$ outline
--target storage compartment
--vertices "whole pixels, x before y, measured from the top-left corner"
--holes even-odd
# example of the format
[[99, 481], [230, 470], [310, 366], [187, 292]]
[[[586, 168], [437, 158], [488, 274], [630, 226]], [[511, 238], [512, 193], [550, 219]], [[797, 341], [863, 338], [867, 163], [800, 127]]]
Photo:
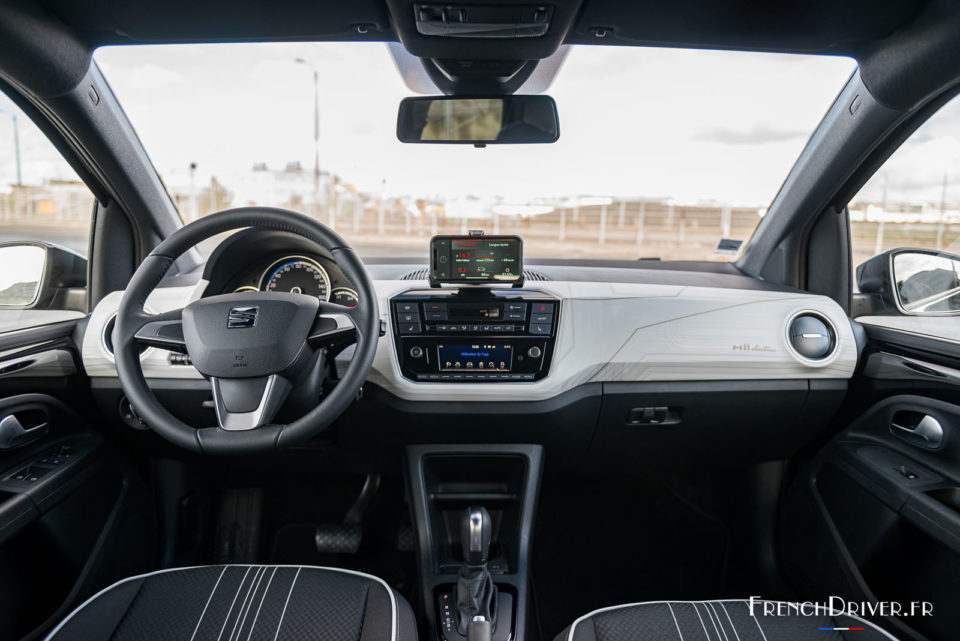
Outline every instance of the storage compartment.
[[521, 498], [523, 492], [527, 470], [527, 460], [519, 456], [462, 455], [454, 456], [426, 456], [423, 461], [423, 476], [436, 556], [435, 573], [457, 573], [463, 561], [460, 528], [464, 511], [471, 506], [481, 506], [487, 509], [493, 522], [489, 566], [493, 575], [516, 572]]
[[940, 488], [926, 492], [926, 494], [941, 504], [960, 514], [960, 488], [951, 487]]
[[[884, 601], [896, 601], [908, 607], [911, 602], [929, 602], [933, 607], [933, 616], [923, 616], [919, 610], [911, 617], [907, 611], [900, 619], [910, 627], [934, 639], [953, 638], [960, 623], [960, 613], [951, 606], [960, 600], [960, 585], [955, 578], [960, 575], [960, 555], [940, 543], [881, 500], [844, 468], [828, 463], [817, 476], [816, 487], [841, 542], [872, 595], [852, 593], [846, 596], [858, 599], [866, 597]], [[960, 512], [960, 488], [946, 487], [922, 493]], [[842, 566], [835, 561], [836, 571], [842, 573]]]
[[661, 382], [651, 383], [604, 383], [603, 400], [597, 430], [583, 465], [590, 475], [632, 475], [649, 470], [710, 467], [729, 468], [758, 462], [788, 458], [826, 426], [840, 405], [846, 392], [847, 381], [772, 380], [758, 381]]

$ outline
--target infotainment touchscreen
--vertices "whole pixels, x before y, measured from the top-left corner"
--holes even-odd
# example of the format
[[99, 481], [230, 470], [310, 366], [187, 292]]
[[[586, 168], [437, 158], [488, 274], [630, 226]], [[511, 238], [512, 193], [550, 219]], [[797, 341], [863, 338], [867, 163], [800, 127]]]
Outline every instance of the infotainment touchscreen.
[[434, 281], [450, 283], [457, 282], [482, 282], [486, 281], [509, 282], [518, 280], [522, 274], [522, 240], [516, 236], [436, 236], [431, 241], [431, 270]]
[[447, 372], [463, 371], [474, 372], [490, 371], [495, 372], [511, 372], [514, 345], [507, 343], [488, 343], [466, 343], [438, 344], [437, 348], [440, 371]]

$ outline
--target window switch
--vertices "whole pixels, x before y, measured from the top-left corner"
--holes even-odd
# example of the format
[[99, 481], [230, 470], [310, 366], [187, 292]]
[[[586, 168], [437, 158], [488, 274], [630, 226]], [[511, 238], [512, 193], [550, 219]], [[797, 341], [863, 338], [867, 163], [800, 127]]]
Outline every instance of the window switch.
[[43, 468], [31, 465], [20, 470], [10, 477], [12, 480], [21, 481], [28, 483], [34, 483], [40, 480], [40, 478], [46, 474], [48, 470]]
[[916, 480], [920, 478], [917, 474], [905, 466], [902, 465], [894, 467], [894, 470], [909, 480]]

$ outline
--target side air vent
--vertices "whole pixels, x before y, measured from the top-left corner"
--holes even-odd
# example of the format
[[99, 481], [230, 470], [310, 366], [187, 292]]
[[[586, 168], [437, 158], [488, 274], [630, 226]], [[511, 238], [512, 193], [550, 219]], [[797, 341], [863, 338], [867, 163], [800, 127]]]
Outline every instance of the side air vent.
[[[112, 338], [112, 334], [115, 327], [116, 315], [112, 315], [105, 325], [101, 337], [101, 344], [103, 348], [112, 359], [114, 356], [114, 350]], [[145, 345], [140, 345], [140, 354], [142, 355], [149, 347]]]
[[[401, 277], [401, 280], [427, 280], [429, 276], [429, 268], [423, 267], [408, 273]], [[525, 269], [523, 271], [525, 281], [549, 281], [550, 279], [542, 273], [533, 270]]]
[[789, 344], [800, 358], [812, 361], [821, 361], [834, 354], [837, 346], [837, 334], [831, 322], [820, 315], [808, 312], [803, 312], [796, 315], [788, 324], [787, 337]]

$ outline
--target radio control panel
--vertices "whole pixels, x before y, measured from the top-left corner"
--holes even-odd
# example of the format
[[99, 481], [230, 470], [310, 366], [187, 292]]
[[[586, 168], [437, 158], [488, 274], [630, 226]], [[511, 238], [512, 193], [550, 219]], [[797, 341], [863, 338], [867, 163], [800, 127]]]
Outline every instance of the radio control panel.
[[419, 290], [406, 292], [392, 299], [390, 305], [398, 359], [403, 377], [420, 382], [529, 382], [541, 379], [548, 374], [560, 311], [560, 300], [534, 290], [464, 288], [459, 290]]

